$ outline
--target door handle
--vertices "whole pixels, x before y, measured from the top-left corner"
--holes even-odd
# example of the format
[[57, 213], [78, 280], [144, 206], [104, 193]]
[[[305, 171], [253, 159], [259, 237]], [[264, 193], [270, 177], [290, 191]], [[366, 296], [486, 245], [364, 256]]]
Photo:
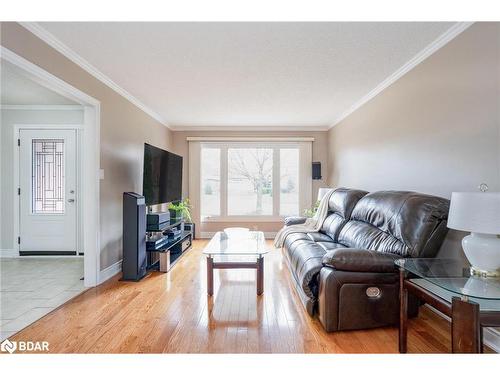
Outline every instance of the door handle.
[[68, 199], [69, 204], [70, 203], [74, 203], [75, 201], [75, 199]]

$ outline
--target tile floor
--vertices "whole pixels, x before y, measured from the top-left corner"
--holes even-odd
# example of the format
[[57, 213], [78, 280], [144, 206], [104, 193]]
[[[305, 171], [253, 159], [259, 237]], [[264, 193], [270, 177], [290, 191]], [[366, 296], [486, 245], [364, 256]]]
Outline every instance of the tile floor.
[[83, 257], [47, 257], [0, 258], [0, 341], [1, 341], [19, 331], [82, 292], [85, 288], [81, 279], [83, 275]]

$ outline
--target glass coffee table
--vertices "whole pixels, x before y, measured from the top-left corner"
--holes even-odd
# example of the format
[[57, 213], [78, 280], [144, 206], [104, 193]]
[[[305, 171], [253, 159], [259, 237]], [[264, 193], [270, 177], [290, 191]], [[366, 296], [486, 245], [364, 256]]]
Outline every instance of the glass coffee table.
[[[203, 252], [207, 257], [207, 295], [213, 296], [213, 269], [257, 269], [257, 295], [263, 294], [264, 276], [264, 255], [268, 252], [265, 242], [264, 233], [260, 231], [244, 231], [226, 232], [222, 231], [216, 233], [205, 248]], [[217, 257], [217, 261], [213, 260]]]
[[500, 327], [500, 277], [480, 277], [471, 275], [470, 267], [459, 260], [445, 259], [412, 258], [395, 260], [395, 264], [400, 269], [400, 314], [399, 337], [399, 350], [402, 354], [407, 352], [407, 320], [408, 292], [427, 303], [442, 313], [451, 318], [452, 353], [482, 353], [482, 327]]

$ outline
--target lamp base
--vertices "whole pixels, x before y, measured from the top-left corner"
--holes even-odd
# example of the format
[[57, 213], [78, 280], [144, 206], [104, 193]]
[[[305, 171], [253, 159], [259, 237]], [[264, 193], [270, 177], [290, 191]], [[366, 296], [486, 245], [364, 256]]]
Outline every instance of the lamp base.
[[497, 235], [474, 233], [471, 234], [463, 238], [462, 245], [466, 256], [471, 265], [471, 274], [476, 276], [485, 277], [500, 277], [500, 239]]
[[473, 266], [471, 266], [470, 270], [470, 274], [471, 276], [486, 277], [500, 277], [500, 271], [493, 272], [484, 270], [478, 269]]

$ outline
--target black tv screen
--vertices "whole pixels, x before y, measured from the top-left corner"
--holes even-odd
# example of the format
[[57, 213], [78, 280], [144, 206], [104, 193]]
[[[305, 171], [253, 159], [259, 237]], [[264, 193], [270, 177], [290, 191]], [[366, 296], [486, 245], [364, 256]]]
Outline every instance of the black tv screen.
[[144, 162], [143, 185], [143, 194], [147, 205], [152, 205], [181, 200], [182, 196], [182, 157], [173, 153], [161, 149], [153, 146], [146, 143], [144, 147]]

